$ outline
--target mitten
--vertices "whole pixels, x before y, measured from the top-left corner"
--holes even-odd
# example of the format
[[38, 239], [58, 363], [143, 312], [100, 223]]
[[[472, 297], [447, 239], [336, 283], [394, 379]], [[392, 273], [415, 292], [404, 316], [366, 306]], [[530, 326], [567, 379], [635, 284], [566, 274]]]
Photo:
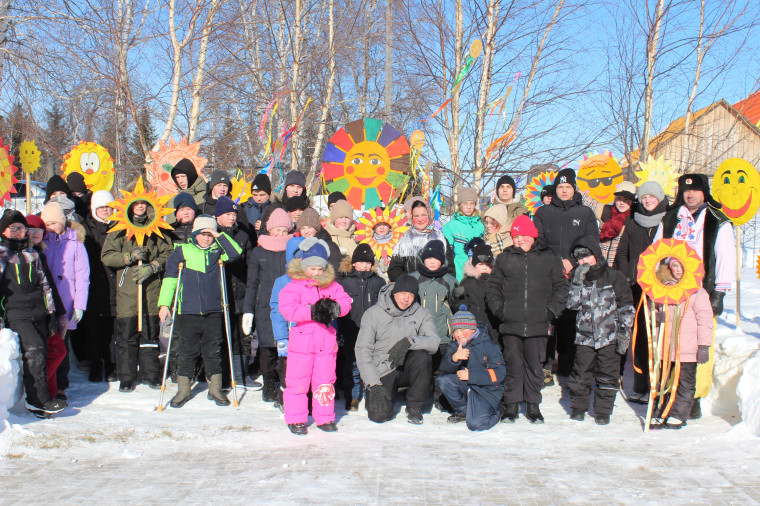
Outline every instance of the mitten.
[[405, 360], [405, 357], [411, 346], [411, 340], [408, 338], [404, 338], [397, 342], [389, 351], [389, 359], [394, 367], [398, 367], [402, 366]]
[[723, 305], [723, 300], [725, 296], [725, 292], [715, 290], [710, 293], [710, 301], [712, 308], [714, 316], [718, 316], [722, 314], [724, 308]]
[[311, 310], [311, 319], [326, 326], [332, 322], [334, 318], [333, 316], [332, 303], [335, 303], [331, 299], [321, 298], [312, 305]]
[[377, 423], [382, 423], [388, 420], [388, 414], [393, 412], [392, 400], [389, 394], [381, 384], [366, 387], [366, 400], [365, 402], [369, 419]]
[[630, 342], [631, 338], [629, 333], [624, 331], [618, 331], [616, 334], [616, 352], [620, 355], [626, 355]]
[[704, 364], [708, 362], [709, 358], [709, 346], [698, 345], [697, 354], [697, 364]]
[[591, 267], [589, 264], [582, 264], [574, 269], [571, 282], [576, 285], [582, 285], [584, 281], [587, 274]]
[[277, 343], [277, 351], [278, 357], [287, 357], [288, 341], [286, 340], [278, 340]]
[[243, 333], [247, 336], [250, 335], [252, 329], [254, 316], [253, 313], [244, 313], [242, 316], [242, 325], [241, 325]]
[[338, 318], [340, 316], [341, 310], [340, 304], [336, 301], [328, 298], [325, 303], [328, 306], [332, 319]]
[[77, 323], [81, 321], [83, 316], [84, 311], [81, 309], [74, 309], [74, 313], [72, 316], [72, 321], [73, 323]]

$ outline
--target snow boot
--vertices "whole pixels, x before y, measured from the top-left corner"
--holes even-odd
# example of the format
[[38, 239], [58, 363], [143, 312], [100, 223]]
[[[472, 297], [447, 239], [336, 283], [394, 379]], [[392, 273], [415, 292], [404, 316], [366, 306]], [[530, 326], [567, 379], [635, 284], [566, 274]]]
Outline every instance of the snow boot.
[[692, 420], [700, 419], [702, 416], [700, 401], [700, 398], [695, 398], [692, 404], [691, 410], [690, 412], [689, 419]]
[[685, 426], [688, 422], [673, 418], [668, 418], [664, 420], [660, 420], [656, 423], [654, 422], [650, 424], [650, 429], [671, 429], [678, 430]]
[[640, 393], [634, 392], [628, 396], [628, 401], [635, 403], [644, 405], [648, 404], [649, 398], [649, 394], [647, 393], [642, 394]]
[[40, 416], [40, 414], [51, 415], [61, 411], [67, 407], [67, 403], [64, 401], [56, 399], [52, 399], [40, 404], [41, 405], [32, 404], [25, 400], [25, 407], [36, 416], [43, 418], [50, 418], [50, 416]]
[[291, 432], [292, 433], [296, 435], [307, 435], [307, 428], [305, 423], [296, 423], [294, 424], [288, 424], [288, 427]]
[[572, 411], [572, 415], [571, 413], [570, 419], [576, 421], [583, 421], [585, 418], [585, 410], [584, 410], [577, 408], [573, 408]]
[[131, 381], [121, 381], [120, 383], [119, 390], [120, 392], [127, 393], [131, 392], [135, 390], [135, 386], [133, 382]]
[[509, 404], [503, 405], [503, 409], [501, 417], [502, 422], [514, 423], [519, 416], [519, 403], [507, 403]]
[[419, 425], [423, 424], [423, 418], [422, 411], [417, 408], [411, 408], [407, 407], [406, 409], [407, 417], [407, 421], [412, 424]]
[[88, 378], [89, 382], [101, 382], [104, 380], [102, 363], [99, 361], [94, 361], [91, 367]]
[[610, 415], [606, 414], [596, 414], [595, 417], [595, 423], [598, 425], [608, 425], [610, 422]]
[[355, 412], [358, 411], [359, 405], [359, 400], [357, 399], [351, 399], [350, 402], [347, 402], [347, 410]]
[[465, 422], [466, 420], [466, 413], [461, 411], [455, 411], [454, 413], [447, 418], [447, 422], [452, 424], [457, 423]]
[[269, 373], [264, 376], [264, 384], [262, 392], [262, 398], [264, 402], [275, 402], [278, 398], [277, 392], [278, 388], [277, 389], [276, 373]]
[[538, 404], [531, 403], [527, 403], [526, 408], [526, 417], [531, 423], [538, 424], [544, 424], [544, 418], [541, 413]]
[[327, 422], [327, 423], [316, 426], [321, 430], [327, 432], [336, 432], [338, 429], [337, 425], [333, 422]]
[[190, 387], [191, 381], [189, 377], [179, 376], [177, 378], [178, 390], [177, 394], [171, 399], [170, 406], [173, 408], [180, 408], [190, 400]]
[[208, 394], [207, 396], [209, 400], [213, 400], [218, 406], [228, 406], [230, 403], [229, 399], [226, 396], [221, 390], [222, 382], [222, 377], [221, 373], [212, 375], [208, 383]]

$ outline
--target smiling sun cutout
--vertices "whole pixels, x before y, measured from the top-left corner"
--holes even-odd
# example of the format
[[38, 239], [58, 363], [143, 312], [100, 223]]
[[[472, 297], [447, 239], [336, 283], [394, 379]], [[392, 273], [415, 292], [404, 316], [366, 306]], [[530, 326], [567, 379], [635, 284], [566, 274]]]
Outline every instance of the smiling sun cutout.
[[36, 143], [33, 139], [32, 141], [23, 141], [19, 146], [19, 162], [23, 171], [29, 174], [34, 174], [40, 166], [40, 152], [36, 145]]
[[618, 184], [623, 182], [624, 178], [621, 167], [610, 151], [606, 151], [602, 153], [584, 155], [583, 159], [578, 161], [579, 165], [577, 172], [577, 186], [579, 191], [587, 193], [593, 199], [603, 204], [608, 204], [614, 202], [614, 193]]
[[410, 146], [403, 134], [393, 126], [380, 120], [366, 118], [349, 123], [334, 134], [330, 140], [322, 158], [323, 176], [328, 192], [340, 191], [344, 193], [348, 202], [356, 209], [364, 208], [368, 209], [387, 204], [406, 180], [409, 169]]
[[634, 173], [639, 179], [635, 186], [641, 186], [644, 182], [651, 181], [658, 183], [663, 188], [664, 194], [674, 200], [678, 184], [679, 175], [676, 170], [671, 164], [671, 160], [665, 160], [663, 154], [659, 158], [655, 159], [649, 155], [647, 163], [641, 162], [639, 165], [641, 170]]
[[145, 165], [148, 182], [156, 191], [159, 196], [172, 195], [177, 193], [178, 189], [171, 176], [171, 171], [181, 159], [186, 158], [194, 164], [199, 176], [204, 180], [206, 179], [202, 172], [208, 160], [199, 156], [200, 142], [188, 143], [187, 138], [183, 137], [178, 144], [174, 139], [170, 139], [168, 145], [161, 140], [151, 152], [151, 162]]
[[722, 162], [716, 171], [713, 181], [712, 193], [716, 200], [722, 204], [722, 209], [735, 225], [742, 225], [748, 222], [757, 212], [760, 205], [760, 176], [752, 164], [740, 158], [731, 158]]
[[72, 148], [68, 154], [64, 155], [62, 168], [64, 179], [70, 174], [74, 172], [78, 172], [83, 176], [86, 187], [94, 192], [101, 190], [110, 191], [113, 185], [115, 172], [114, 170], [113, 159], [104, 147], [93, 142], [80, 141], [80, 143]]
[[[129, 240], [133, 235], [139, 247], [143, 245], [145, 237], [155, 233], [163, 239], [161, 229], [174, 230], [165, 220], [165, 216], [172, 213], [174, 209], [165, 207], [166, 202], [171, 199], [173, 195], [158, 196], [155, 191], [146, 191], [141, 177], [136, 184], [133, 192], [121, 190], [123, 198], [115, 201], [111, 204], [115, 211], [110, 220], [117, 223], [108, 232], [125, 230]], [[137, 201], [144, 201], [148, 203], [148, 207], [153, 209], [153, 217], [144, 227], [137, 227], [129, 218], [128, 212], [130, 207]], [[152, 213], [149, 208], [148, 213]]]

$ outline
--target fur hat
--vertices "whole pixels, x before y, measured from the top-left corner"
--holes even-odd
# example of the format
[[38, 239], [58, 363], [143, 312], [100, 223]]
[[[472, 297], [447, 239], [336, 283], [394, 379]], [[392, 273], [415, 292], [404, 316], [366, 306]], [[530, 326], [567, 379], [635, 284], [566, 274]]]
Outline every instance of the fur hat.
[[360, 243], [356, 248], [353, 253], [351, 260], [352, 263], [363, 262], [367, 262], [374, 265], [375, 263], [376, 256], [369, 245], [365, 243]]
[[477, 330], [477, 321], [473, 313], [467, 310], [467, 306], [463, 304], [459, 306], [459, 310], [453, 315], [450, 321], [450, 327], [452, 332], [458, 329], [464, 329]]
[[182, 207], [190, 207], [197, 215], [198, 211], [197, 205], [193, 198], [189, 193], [185, 192], [180, 192], [173, 198], [173, 206], [175, 209], [175, 211], [180, 209]]
[[192, 235], [195, 238], [203, 229], [209, 229], [217, 231], [217, 223], [214, 217], [206, 214], [202, 214], [195, 218], [193, 222]]
[[475, 202], [477, 205], [478, 199], [478, 195], [477, 191], [473, 188], [460, 185], [457, 189], [457, 205], [467, 202]]
[[655, 197], [659, 201], [657, 202], [662, 202], [665, 198], [665, 194], [663, 189], [659, 183], [655, 181], [646, 181], [640, 185], [637, 191], [637, 196], [639, 200], [646, 195], [650, 195]]
[[688, 190], [702, 191], [706, 203], [712, 207], [720, 210], [723, 206], [713, 198], [710, 192], [708, 177], [703, 174], [695, 174], [691, 173], [680, 176], [678, 180], [678, 193], [675, 201], [671, 208], [672, 209], [676, 209], [685, 204], [684, 203], [683, 193]]
[[44, 230], [46, 229], [44, 221], [37, 215], [28, 215], [26, 218], [26, 224], [28, 228], [35, 228]]
[[268, 219], [266, 223], [267, 231], [268, 232], [277, 227], [285, 227], [290, 231], [293, 225], [292, 221], [285, 210], [281, 208], [276, 208], [271, 214]]
[[308, 204], [303, 196], [295, 196], [287, 199], [287, 203], [285, 205], [286, 210], [288, 213], [292, 212], [296, 210], [304, 210], [308, 208]]
[[296, 222], [296, 227], [299, 231], [303, 226], [312, 226], [318, 233], [322, 228], [319, 215], [317, 211], [310, 207], [307, 207], [303, 212]]
[[636, 186], [632, 183], [628, 181], [623, 181], [616, 186], [616, 190], [614, 193], [615, 196], [623, 197], [629, 199], [632, 203], [635, 199], [636, 191]]
[[556, 188], [559, 184], [566, 183], [570, 184], [575, 190], [576, 186], [576, 172], [570, 168], [566, 168], [559, 171], [553, 183], [556, 192]]
[[538, 233], [537, 229], [531, 220], [527, 215], [519, 215], [514, 221], [511, 229], [511, 233], [512, 237], [519, 236], [528, 236], [534, 238], [534, 239], [538, 237]]
[[346, 200], [346, 196], [341, 192], [337, 191], [329, 194], [327, 201], [328, 207], [332, 204], [333, 204], [341, 200]]
[[305, 269], [311, 266], [319, 266], [323, 268], [327, 267], [329, 252], [329, 247], [325, 241], [312, 237], [303, 240], [297, 248], [302, 251], [301, 264], [302, 268]]
[[78, 172], [71, 172], [67, 177], [66, 181], [69, 188], [72, 192], [82, 193], [85, 194], [88, 190], [84, 181], [84, 178], [82, 174]]
[[272, 190], [270, 181], [269, 177], [265, 174], [260, 174], [256, 175], [251, 184], [251, 191], [263, 191], [270, 195]]
[[215, 217], [221, 216], [224, 214], [232, 212], [237, 213], [238, 209], [238, 206], [229, 196], [225, 195], [220, 197], [217, 201], [215, 208]]
[[444, 244], [441, 240], [434, 239], [427, 242], [420, 252], [419, 254], [422, 262], [429, 258], [434, 258], [438, 260], [443, 264], [446, 262], [445, 253], [446, 255], [446, 248]]
[[47, 181], [46, 192], [46, 197], [45, 202], [49, 201], [54, 192], [61, 191], [65, 192], [67, 196], [70, 194], [70, 189], [67, 184], [64, 180], [60, 175], [54, 175]]
[[0, 219], [0, 233], [5, 231], [9, 226], [15, 223], [19, 223], [25, 225], [23, 226], [28, 226], [27, 221], [22, 213], [14, 209], [6, 209], [3, 213]]
[[394, 295], [398, 293], [404, 292], [413, 294], [416, 297], [419, 293], [419, 283], [417, 279], [412, 276], [408, 274], [403, 274], [398, 277], [393, 286], [391, 290], [391, 295]]
[[497, 194], [498, 196], [498, 190], [502, 185], [507, 184], [511, 186], [513, 190], [513, 194], [516, 194], [516, 183], [514, 179], [510, 176], [508, 175], [504, 175], [499, 178], [497, 182], [496, 188]]
[[581, 259], [591, 256], [595, 256], [593, 251], [587, 247], [582, 245], [577, 245], [573, 247], [571, 252], [571, 256], [576, 262]]
[[101, 207], [106, 207], [110, 204], [115, 201], [113, 194], [105, 190], [100, 190], [93, 193], [91, 198], [90, 205], [90, 209], [93, 216], [97, 215], [96, 214], [96, 210]]
[[198, 173], [196, 168], [191, 160], [183, 158], [173, 167], [170, 174], [176, 185], [176, 177], [178, 174], [182, 174], [186, 175], [188, 182], [188, 188], [190, 188], [196, 181], [198, 177]]
[[305, 191], [306, 183], [306, 179], [305, 174], [297, 170], [292, 170], [286, 174], [285, 179], [282, 186], [285, 188], [291, 185], [296, 185], [301, 186]]
[[345, 200], [340, 200], [335, 203], [330, 213], [330, 222], [334, 224], [338, 218], [345, 217], [353, 220], [353, 209], [349, 203]]
[[56, 202], [48, 202], [43, 209], [40, 215], [43, 221], [47, 226], [58, 223], [59, 224], [66, 225], [66, 218], [63, 210], [60, 204]]

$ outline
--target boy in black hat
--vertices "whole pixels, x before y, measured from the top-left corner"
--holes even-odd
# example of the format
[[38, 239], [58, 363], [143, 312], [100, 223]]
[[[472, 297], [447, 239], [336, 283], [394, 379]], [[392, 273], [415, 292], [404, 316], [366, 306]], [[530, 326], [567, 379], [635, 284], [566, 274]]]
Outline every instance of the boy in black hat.
[[271, 195], [271, 183], [269, 177], [265, 174], [256, 174], [256, 176], [251, 184], [251, 196], [245, 204], [244, 208], [250, 225], [254, 228], [257, 233], [262, 232], [261, 224], [261, 220], [264, 213], [271, 203], [270, 199]]

